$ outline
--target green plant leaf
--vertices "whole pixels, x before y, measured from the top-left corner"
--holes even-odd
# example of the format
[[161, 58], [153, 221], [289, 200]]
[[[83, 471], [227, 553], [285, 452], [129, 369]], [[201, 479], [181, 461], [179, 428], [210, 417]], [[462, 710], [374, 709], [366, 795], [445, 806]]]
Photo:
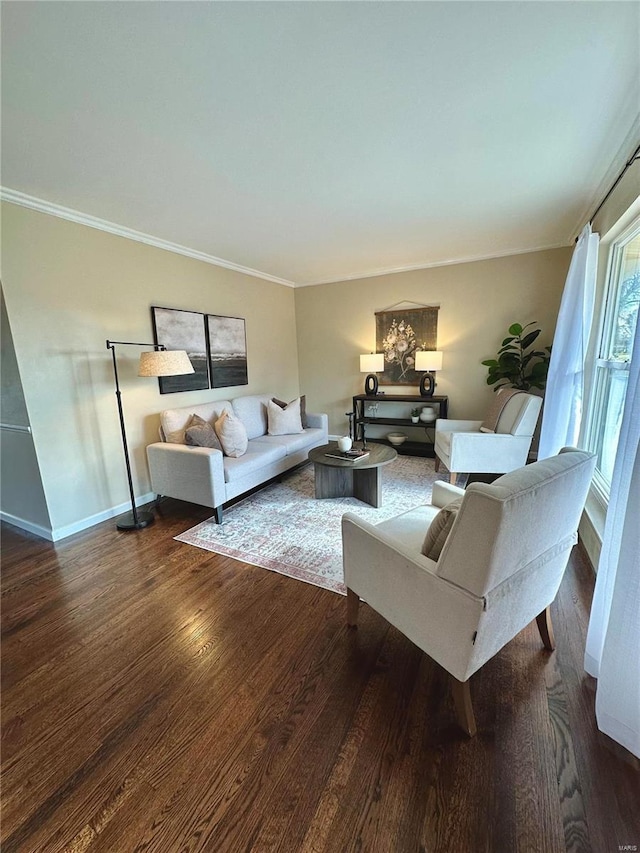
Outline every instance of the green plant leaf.
[[512, 367], [519, 364], [520, 360], [515, 353], [510, 353], [506, 352], [500, 354], [498, 360], [499, 366], [504, 367]]
[[533, 365], [531, 372], [531, 377], [537, 380], [544, 379], [548, 374], [549, 366], [548, 362], [544, 362], [540, 361]]
[[514, 336], [518, 336], [523, 332], [523, 327], [518, 323], [515, 323], [510, 326], [508, 330], [509, 334]]
[[502, 341], [502, 345], [503, 347], [515, 340], [515, 338], [511, 336], [506, 338]]
[[521, 343], [522, 349], [527, 349], [536, 339], [539, 335], [541, 330], [537, 329], [529, 333], [523, 338]]
[[481, 362], [481, 364], [486, 366], [489, 367], [493, 367], [498, 365], [498, 364], [497, 360], [493, 359], [489, 359]]

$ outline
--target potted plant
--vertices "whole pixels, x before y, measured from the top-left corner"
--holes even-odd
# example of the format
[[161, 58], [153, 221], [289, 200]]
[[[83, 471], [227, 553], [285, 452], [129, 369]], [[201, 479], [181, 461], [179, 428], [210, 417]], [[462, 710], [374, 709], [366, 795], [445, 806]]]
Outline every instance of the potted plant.
[[412, 423], [418, 423], [421, 409], [417, 407], [411, 409], [411, 419]]
[[487, 385], [494, 385], [494, 391], [506, 386], [526, 391], [534, 389], [544, 390], [546, 383], [550, 360], [551, 346], [540, 349], [532, 349], [534, 343], [542, 331], [538, 327], [525, 331], [531, 327], [536, 325], [535, 321], [523, 326], [516, 322], [509, 327], [509, 335], [504, 339], [495, 359], [483, 360], [482, 364], [488, 367]]

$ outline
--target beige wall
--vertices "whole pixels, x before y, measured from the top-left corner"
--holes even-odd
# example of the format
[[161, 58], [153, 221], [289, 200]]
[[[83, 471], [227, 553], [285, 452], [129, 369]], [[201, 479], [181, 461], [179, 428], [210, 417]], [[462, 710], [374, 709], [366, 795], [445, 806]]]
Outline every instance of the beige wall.
[[[362, 391], [364, 378], [359, 372], [359, 354], [375, 350], [375, 312], [404, 301], [439, 305], [438, 346], [444, 353], [444, 366], [438, 377], [437, 393], [450, 396], [450, 417], [481, 418], [493, 393], [485, 383], [486, 371], [480, 361], [494, 356], [512, 322], [539, 321], [543, 330], [540, 340], [543, 344], [551, 344], [558, 309], [572, 250], [568, 247], [489, 260], [297, 289], [295, 295], [301, 392], [306, 392], [314, 402], [314, 408], [329, 412], [330, 432], [338, 434], [346, 432], [347, 422], [344, 413], [351, 410], [351, 396]], [[396, 393], [418, 393], [417, 386], [396, 388]], [[386, 386], [380, 389], [392, 394], [393, 388]]]
[[252, 393], [272, 392], [287, 400], [298, 394], [294, 290], [10, 204], [2, 205], [2, 278], [15, 349], [52, 527], [64, 532], [129, 500], [110, 360], [105, 340], [153, 341], [150, 306], [154, 305], [246, 317], [250, 385], [238, 388], [160, 395], [157, 380], [136, 377], [138, 348], [119, 348], [118, 355], [124, 407], [137, 495], [150, 492], [144, 447], [157, 436], [158, 412], [162, 409]]

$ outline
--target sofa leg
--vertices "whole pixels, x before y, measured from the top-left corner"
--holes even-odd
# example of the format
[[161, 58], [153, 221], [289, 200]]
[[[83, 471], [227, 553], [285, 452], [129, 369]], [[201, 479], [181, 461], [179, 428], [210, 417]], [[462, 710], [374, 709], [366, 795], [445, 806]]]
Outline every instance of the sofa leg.
[[547, 650], [552, 651], [555, 649], [555, 642], [553, 628], [550, 613], [550, 607], [546, 607], [536, 618], [538, 629], [544, 645]]
[[347, 623], [349, 627], [357, 627], [359, 606], [360, 600], [359, 595], [349, 588], [347, 588]]
[[223, 512], [223, 506], [221, 505], [219, 506], [214, 508], [214, 513], [215, 519], [217, 524], [222, 524]]
[[435, 472], [439, 472], [440, 468], [441, 461], [437, 454], [436, 454], [434, 458], [434, 468]]
[[471, 737], [475, 736], [477, 729], [471, 700], [469, 680], [462, 682], [450, 675], [451, 687], [456, 715], [457, 721], [466, 734]]
[[450, 472], [450, 484], [452, 485], [456, 485], [457, 479], [457, 473], [453, 472]]

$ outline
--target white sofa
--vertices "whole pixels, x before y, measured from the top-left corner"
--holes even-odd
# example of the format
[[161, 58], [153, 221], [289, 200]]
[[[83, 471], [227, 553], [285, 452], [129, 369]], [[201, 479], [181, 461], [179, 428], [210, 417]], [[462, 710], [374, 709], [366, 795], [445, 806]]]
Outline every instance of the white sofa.
[[[147, 456], [153, 489], [155, 493], [214, 508], [217, 523], [221, 523], [223, 504], [307, 460], [309, 450], [328, 442], [328, 418], [326, 414], [306, 413], [307, 428], [300, 434], [268, 436], [267, 405], [272, 395], [252, 395], [163, 411], [160, 416], [160, 441], [147, 446]], [[184, 432], [194, 413], [213, 425], [225, 408], [231, 411], [244, 423], [249, 441], [246, 453], [236, 458], [225, 456], [220, 450], [185, 445]]]

